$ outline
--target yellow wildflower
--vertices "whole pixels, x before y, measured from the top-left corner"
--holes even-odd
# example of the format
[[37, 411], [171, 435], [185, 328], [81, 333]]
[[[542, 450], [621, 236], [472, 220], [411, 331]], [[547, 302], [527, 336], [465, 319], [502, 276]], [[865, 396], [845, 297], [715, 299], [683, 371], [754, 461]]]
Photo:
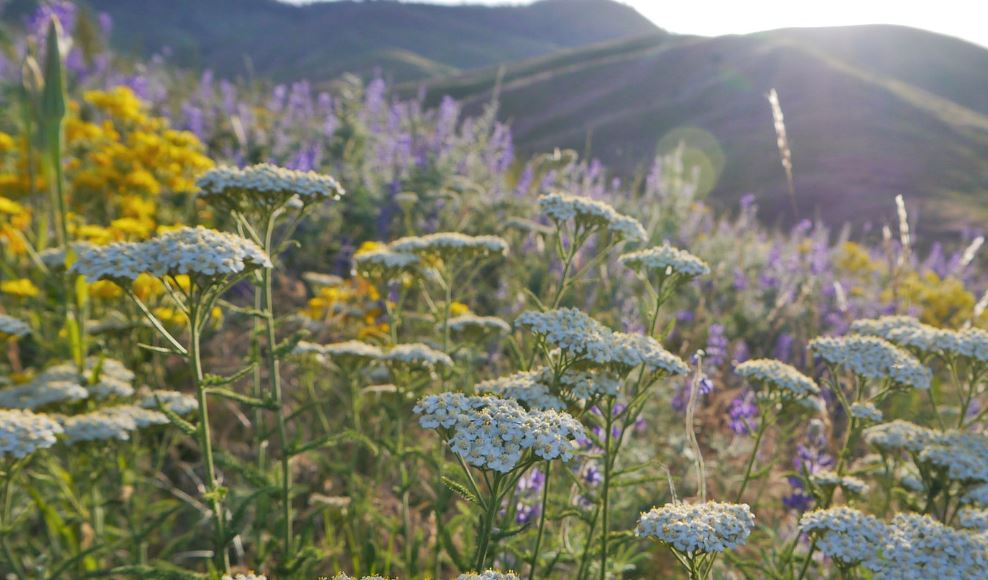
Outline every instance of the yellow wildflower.
[[40, 291], [31, 280], [24, 278], [8, 280], [0, 282], [0, 293], [6, 294], [22, 298], [30, 298], [37, 297]]

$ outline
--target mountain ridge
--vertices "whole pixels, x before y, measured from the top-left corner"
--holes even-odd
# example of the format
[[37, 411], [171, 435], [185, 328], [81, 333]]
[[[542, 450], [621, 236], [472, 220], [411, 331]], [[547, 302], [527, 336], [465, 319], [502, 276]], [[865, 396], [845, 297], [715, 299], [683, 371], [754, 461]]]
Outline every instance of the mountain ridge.
[[454, 6], [419, 3], [345, 1], [292, 5], [270, 0], [141, 0], [86, 0], [94, 10], [108, 12], [115, 20], [113, 39], [117, 47], [146, 56], [170, 46], [176, 64], [189, 67], [207, 67], [226, 77], [244, 73], [246, 56], [257, 73], [278, 81], [331, 79], [345, 72], [368, 75], [377, 72], [397, 81], [420, 79], [511, 61], [619, 37], [657, 31], [657, 27], [628, 6], [609, 0], [546, 0], [524, 5], [486, 6], [476, 5]]

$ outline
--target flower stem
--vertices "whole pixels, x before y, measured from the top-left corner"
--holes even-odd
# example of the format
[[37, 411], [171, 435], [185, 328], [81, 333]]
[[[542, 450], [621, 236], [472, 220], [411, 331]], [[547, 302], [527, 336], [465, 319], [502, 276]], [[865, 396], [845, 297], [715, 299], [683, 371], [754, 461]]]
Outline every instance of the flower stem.
[[[281, 496], [283, 512], [283, 560], [287, 565], [293, 558], [292, 504], [291, 499], [292, 481], [286, 424], [283, 401], [279, 359], [276, 352], [276, 323], [274, 314], [272, 281], [273, 269], [265, 268], [261, 272], [267, 348], [266, 353], [266, 361], [271, 389], [271, 394], [277, 406], [276, 414], [277, 428], [281, 453]], [[264, 251], [270, 256], [274, 250], [272, 241], [275, 225], [279, 212], [273, 212], [268, 218], [265, 229], [264, 240]]]
[[4, 472], [2, 510], [0, 510], [0, 542], [6, 559], [9, 563], [14, 573], [19, 580], [24, 580], [27, 576], [19, 561], [14, 554], [9, 542], [10, 532], [7, 528], [9, 524], [12, 505], [11, 485], [15, 475], [16, 467], [12, 467]]
[[190, 305], [190, 344], [188, 350], [189, 359], [192, 369], [193, 380], [197, 395], [199, 419], [198, 433], [205, 464], [205, 473], [207, 489], [206, 494], [212, 509], [214, 520], [216, 540], [216, 557], [222, 570], [228, 573], [230, 569], [229, 555], [226, 549], [226, 538], [221, 493], [216, 481], [207, 402], [201, 359], [200, 336], [201, 330], [199, 306], [194, 299]]
[[546, 460], [545, 465], [545, 472], [539, 522], [538, 531], [531, 561], [530, 569], [529, 580], [535, 580], [539, 552], [544, 532], [544, 528], [546, 516], [549, 490], [551, 462]]
[[605, 422], [606, 430], [605, 434], [604, 457], [603, 490], [602, 488], [601, 537], [600, 576], [601, 580], [606, 579], [606, 569], [608, 553], [609, 513], [609, 492], [612, 462], [610, 445], [612, 431], [614, 398], [610, 397], [607, 404]]
[[767, 429], [767, 419], [765, 411], [760, 414], [759, 421], [759, 425], [754, 445], [748, 460], [743, 480], [735, 498], [735, 503], [739, 503], [750, 480], [751, 474], [762, 439]]

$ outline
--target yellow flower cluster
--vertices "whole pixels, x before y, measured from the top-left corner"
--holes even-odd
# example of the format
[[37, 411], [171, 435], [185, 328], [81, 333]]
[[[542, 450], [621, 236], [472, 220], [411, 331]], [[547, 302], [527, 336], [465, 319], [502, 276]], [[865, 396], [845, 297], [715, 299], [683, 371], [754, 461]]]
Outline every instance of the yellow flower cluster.
[[[81, 102], [71, 102], [65, 124], [66, 181], [73, 213], [70, 217], [70, 234], [73, 238], [97, 244], [145, 239], [155, 234], [160, 221], [171, 221], [158, 213], [157, 197], [163, 193], [185, 193], [195, 191], [195, 179], [214, 164], [205, 154], [205, 148], [192, 133], [172, 129], [165, 118], [153, 116], [128, 87], [117, 87], [107, 91], [86, 92]], [[24, 137], [0, 133], [0, 189], [7, 197], [0, 198], [0, 239], [15, 253], [23, 253], [24, 248], [15, 230], [25, 230], [30, 223], [30, 212], [18, 203], [21, 199], [46, 192], [46, 185], [41, 175], [38, 152], [32, 151]], [[105, 228], [91, 223], [108, 224]]]
[[31, 212], [29, 208], [6, 197], [0, 196], [0, 246], [8, 249], [12, 254], [17, 255], [24, 253], [27, 247], [27, 242], [23, 233], [29, 226], [31, 222]]
[[857, 275], [861, 275], [879, 272], [883, 271], [885, 267], [884, 263], [878, 260], [873, 259], [867, 248], [857, 243], [848, 241], [844, 243], [836, 255], [835, 264], [838, 269], [847, 273]]
[[[941, 279], [934, 271], [921, 274], [910, 272], [901, 281], [899, 287], [900, 300], [920, 308], [920, 321], [937, 327], [958, 328], [970, 319], [977, 299], [973, 294], [965, 289], [962, 281], [952, 277]], [[885, 300], [891, 299], [891, 289], [886, 289], [881, 297]]]
[[30, 142], [26, 135], [12, 136], [6, 133], [0, 132], [0, 192], [9, 197], [20, 198], [39, 192], [45, 191], [46, 183], [42, 175], [40, 157], [31, 151]]
[[[83, 100], [86, 107], [73, 106], [65, 128], [69, 162], [66, 174], [71, 186], [74, 208], [90, 216], [96, 215], [109, 223], [113, 239], [141, 239], [153, 235], [156, 223], [156, 197], [163, 192], [191, 192], [195, 190], [195, 179], [214, 164], [204, 155], [204, 147], [192, 133], [171, 129], [165, 119], [149, 115], [138, 98], [127, 87], [117, 87], [109, 91], [90, 91], [85, 94]], [[109, 205], [109, 213], [103, 213]]]
[[33, 298], [38, 296], [40, 291], [31, 280], [24, 278], [8, 280], [0, 281], [0, 293], [20, 298]]
[[361, 277], [357, 276], [336, 285], [319, 288], [300, 314], [310, 320], [337, 328], [350, 324], [357, 324], [356, 334], [360, 338], [384, 335], [390, 330], [387, 322], [381, 320], [384, 312], [380, 294], [376, 287]]

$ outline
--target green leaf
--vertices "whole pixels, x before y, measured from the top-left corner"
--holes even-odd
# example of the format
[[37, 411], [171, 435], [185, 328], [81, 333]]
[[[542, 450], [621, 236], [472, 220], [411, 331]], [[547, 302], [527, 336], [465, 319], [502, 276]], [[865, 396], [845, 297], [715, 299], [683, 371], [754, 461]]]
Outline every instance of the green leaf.
[[253, 362], [246, 367], [235, 373], [233, 375], [225, 376], [209, 374], [205, 375], [202, 385], [203, 384], [208, 387], [227, 385], [236, 382], [245, 377], [253, 371], [256, 365]]
[[499, 530], [492, 533], [491, 538], [492, 541], [497, 541], [517, 535], [526, 531], [530, 528], [529, 523], [518, 528], [511, 530]]
[[348, 429], [343, 432], [326, 436], [298, 447], [293, 448], [288, 451], [289, 455], [293, 456], [320, 448], [333, 447], [344, 442], [358, 442], [364, 445], [375, 455], [379, 454], [378, 446], [372, 441], [364, 435], [353, 430]]
[[58, 125], [65, 116], [66, 108], [64, 73], [61, 60], [59, 41], [59, 36], [61, 32], [61, 26], [57, 19], [52, 18], [48, 27], [46, 45], [46, 53], [44, 71], [44, 86], [42, 96], [42, 112], [46, 125], [50, 128], [54, 125]]
[[197, 428], [174, 412], [165, 405], [161, 405], [159, 400], [155, 399], [158, 404], [157, 409], [161, 412], [168, 418], [170, 422], [187, 436], [193, 436], [198, 432]]
[[442, 476], [441, 481], [446, 487], [459, 496], [469, 502], [475, 504], [480, 505], [480, 499], [464, 485], [446, 476]]
[[236, 401], [249, 407], [268, 409], [275, 410], [279, 408], [277, 402], [271, 399], [261, 399], [240, 393], [221, 387], [207, 387], [204, 391], [208, 394]]
[[142, 349], [163, 354], [172, 354], [181, 355], [183, 354], [172, 348], [162, 347], [148, 344], [144, 343], [137, 343], [137, 346]]

